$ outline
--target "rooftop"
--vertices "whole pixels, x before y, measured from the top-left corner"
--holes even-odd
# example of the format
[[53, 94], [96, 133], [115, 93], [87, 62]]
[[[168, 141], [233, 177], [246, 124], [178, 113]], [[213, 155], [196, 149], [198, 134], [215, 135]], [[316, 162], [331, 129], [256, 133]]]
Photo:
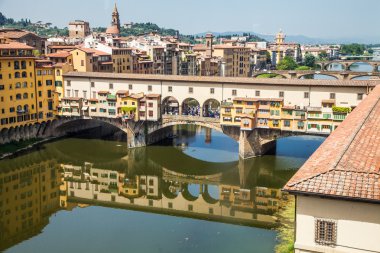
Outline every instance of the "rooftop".
[[325, 141], [290, 180], [285, 186], [283, 190], [296, 194], [301, 194], [316, 195], [334, 198], [347, 199], [357, 201], [376, 202], [380, 203], [380, 86], [376, 86], [366, 99], [364, 99], [342, 123]]
[[9, 42], [7, 43], [0, 43], [0, 49], [18, 49], [29, 50], [33, 50], [34, 48], [23, 43], [15, 42]]
[[235, 84], [269, 85], [277, 86], [275, 85], [302, 86], [330, 86], [353, 87], [373, 87], [380, 83], [380, 81], [372, 80], [316, 80], [312, 79], [308, 80], [298, 79], [269, 79], [261, 78], [263, 79], [239, 77], [217, 77], [195, 76], [164, 75], [135, 74], [110, 73], [92, 72], [69, 72], [64, 75], [65, 78], [88, 78], [132, 80], [161, 81], [191, 82], [212, 83]]

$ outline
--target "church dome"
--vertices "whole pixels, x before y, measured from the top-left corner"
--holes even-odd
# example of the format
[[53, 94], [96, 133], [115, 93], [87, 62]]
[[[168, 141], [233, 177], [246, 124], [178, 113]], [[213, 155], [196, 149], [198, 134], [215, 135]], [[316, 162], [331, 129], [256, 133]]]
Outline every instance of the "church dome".
[[120, 32], [117, 26], [118, 25], [113, 25], [109, 27], [108, 27], [106, 31], [106, 34], [119, 34]]

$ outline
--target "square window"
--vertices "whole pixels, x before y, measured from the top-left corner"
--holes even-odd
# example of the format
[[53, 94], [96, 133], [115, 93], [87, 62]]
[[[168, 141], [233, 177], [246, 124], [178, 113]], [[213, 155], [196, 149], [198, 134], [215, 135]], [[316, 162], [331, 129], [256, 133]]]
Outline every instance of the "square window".
[[319, 244], [326, 245], [334, 245], [336, 244], [337, 232], [337, 224], [335, 221], [329, 220], [320, 219], [316, 219], [315, 222], [315, 242]]

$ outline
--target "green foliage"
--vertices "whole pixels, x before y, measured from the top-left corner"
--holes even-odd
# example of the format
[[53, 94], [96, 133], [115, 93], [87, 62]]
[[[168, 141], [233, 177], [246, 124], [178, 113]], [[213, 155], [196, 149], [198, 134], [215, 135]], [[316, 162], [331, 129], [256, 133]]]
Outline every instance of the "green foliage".
[[366, 46], [362, 44], [352, 43], [354, 44], [347, 44], [342, 46], [340, 52], [345, 55], [362, 55], [366, 49]]
[[305, 66], [307, 66], [311, 68], [314, 67], [315, 63], [315, 59], [316, 60], [314, 55], [310, 54], [306, 54], [304, 58], [304, 62]]
[[343, 107], [333, 106], [332, 108], [333, 112], [344, 113], [349, 113], [351, 112], [351, 108], [347, 107]]
[[262, 74], [258, 76], [256, 77], [258, 78], [284, 78], [280, 75], [279, 75], [272, 73], [264, 73], [266, 74]]
[[136, 107], [122, 107], [121, 109], [123, 113], [128, 113], [132, 111], [136, 111]]
[[308, 66], [299, 66], [294, 70], [302, 70], [300, 71], [305, 70], [303, 71], [307, 70], [311, 70], [312, 68]]
[[295, 202], [294, 197], [289, 196], [289, 200], [287, 204], [281, 209], [279, 213], [279, 217], [281, 225], [280, 226], [277, 230], [278, 230], [277, 240], [279, 241], [275, 248], [275, 252], [278, 253], [293, 253], [294, 251], [294, 226], [295, 206]]
[[328, 55], [326, 51], [325, 52], [324, 50], [320, 52], [318, 56], [319, 58], [319, 60], [323, 60], [327, 59]]
[[276, 69], [279, 70], [295, 70], [298, 66], [294, 59], [293, 58], [289, 56], [286, 56], [277, 64]]

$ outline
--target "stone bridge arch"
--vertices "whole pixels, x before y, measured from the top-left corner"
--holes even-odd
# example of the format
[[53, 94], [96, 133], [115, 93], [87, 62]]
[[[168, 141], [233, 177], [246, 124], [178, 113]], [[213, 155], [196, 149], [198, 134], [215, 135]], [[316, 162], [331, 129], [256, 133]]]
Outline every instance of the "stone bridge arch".
[[333, 78], [338, 80], [339, 78], [340, 80], [340, 76], [335, 74], [329, 73], [326, 71], [318, 73], [315, 72], [313, 73], [308, 73], [300, 74], [298, 77], [298, 79], [302, 79], [303, 78], [308, 79], [305, 77], [310, 76], [319, 75], [333, 77]]
[[[347, 69], [349, 71], [356, 71], [351, 69], [351, 67], [354, 65], [360, 64], [364, 64], [368, 66], [369, 67], [371, 68], [367, 71], [366, 72], [377, 72], [377, 70], [378, 64], [373, 62], [363, 61], [353, 61], [355, 62], [350, 62], [346, 63]], [[366, 71], [362, 71], [364, 72]]]

